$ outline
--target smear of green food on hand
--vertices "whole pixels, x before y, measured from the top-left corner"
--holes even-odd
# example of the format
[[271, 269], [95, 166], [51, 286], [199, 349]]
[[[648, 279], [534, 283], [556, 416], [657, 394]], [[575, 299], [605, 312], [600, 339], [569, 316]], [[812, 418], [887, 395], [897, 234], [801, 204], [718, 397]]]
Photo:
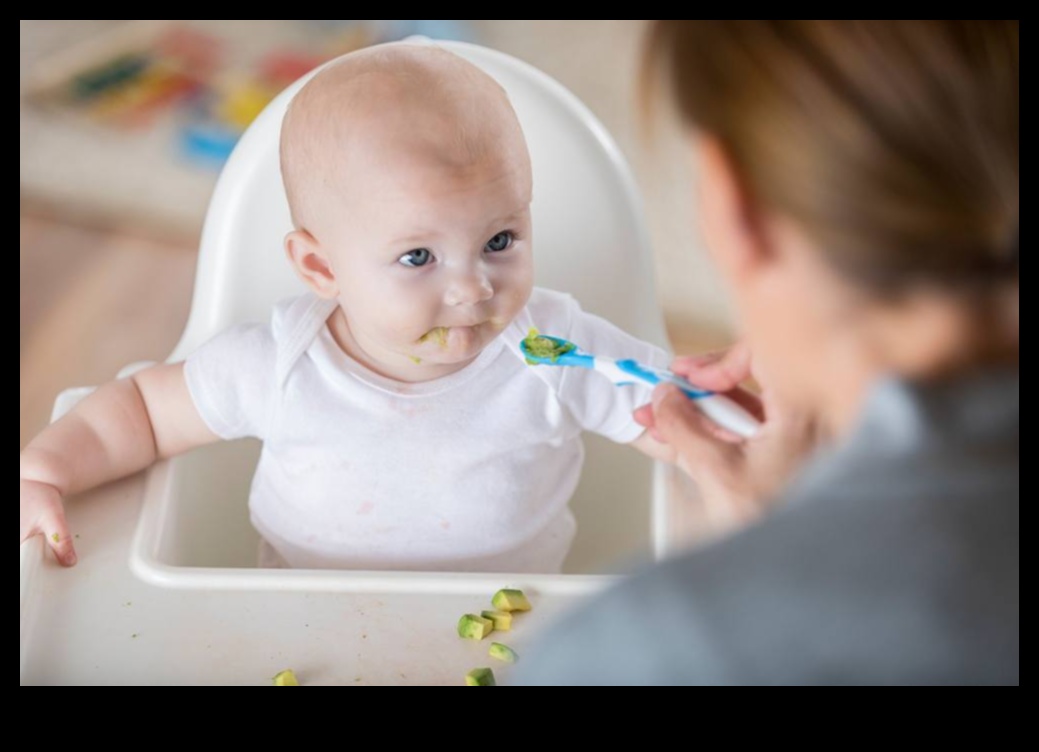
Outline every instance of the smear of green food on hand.
[[54, 543], [58, 543], [60, 540], [59, 534], [56, 532], [52, 534], [51, 538]]
[[421, 364], [422, 360], [420, 357], [411, 355], [413, 356], [409, 356], [410, 360], [417, 365], [417, 364]]
[[526, 360], [529, 365], [538, 364], [530, 358], [550, 359], [554, 364], [559, 357], [575, 349], [575, 345], [571, 343], [559, 343], [547, 337], [541, 336], [536, 328], [531, 328], [523, 342], [526, 352], [530, 357]]

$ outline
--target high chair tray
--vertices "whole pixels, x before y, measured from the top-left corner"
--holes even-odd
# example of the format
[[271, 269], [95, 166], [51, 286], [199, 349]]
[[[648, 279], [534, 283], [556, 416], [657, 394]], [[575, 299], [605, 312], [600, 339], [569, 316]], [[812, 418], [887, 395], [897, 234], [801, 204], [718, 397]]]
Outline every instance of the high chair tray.
[[575, 583], [570, 592], [542, 592], [533, 582], [499, 581], [499, 585], [519, 585], [530, 595], [535, 610], [517, 616], [512, 631], [496, 633], [481, 642], [459, 639], [455, 626], [460, 615], [489, 608], [493, 589], [479, 595], [471, 591], [486, 575], [429, 575], [429, 593], [344, 591], [337, 573], [287, 571], [280, 576], [310, 580], [307, 586], [282, 587], [277, 578], [262, 577], [263, 570], [256, 570], [257, 580], [244, 587], [213, 589], [172, 589], [148, 584], [133, 575], [128, 565], [129, 547], [138, 518], [145, 479], [141, 474], [68, 500], [69, 528], [75, 531], [80, 562], [70, 570], [62, 568], [37, 537], [23, 545], [21, 553], [20, 683], [31, 685], [68, 684], [224, 684], [269, 685], [276, 672], [292, 667], [303, 685], [464, 684], [465, 673], [475, 667], [492, 666], [500, 682], [507, 681], [510, 667], [486, 655], [492, 639], [509, 644], [522, 656], [529, 641], [564, 608], [610, 578], [568, 576]]
[[[503, 682], [511, 671], [486, 655], [491, 641], [503, 641], [519, 653], [565, 609], [616, 580], [614, 575], [572, 573], [559, 575], [313, 571], [257, 569], [246, 563], [247, 530], [215, 515], [193, 528], [168, 516], [142, 514], [148, 502], [159, 511], [173, 497], [155, 497], [167, 485], [180, 458], [65, 501], [80, 562], [72, 569], [61, 568], [38, 535], [20, 547], [20, 684], [269, 684], [275, 673], [292, 667], [303, 684], [461, 684], [469, 669], [490, 665]], [[621, 542], [611, 527], [644, 529], [630, 540], [646, 537], [658, 558], [681, 544], [683, 518], [691, 507], [684, 494], [671, 492], [670, 468], [657, 464], [653, 498], [632, 506], [637, 495], [625, 482], [645, 488], [649, 483], [628, 476], [639, 469], [631, 450], [604, 442], [591, 450], [612, 453], [603, 466], [622, 470], [619, 477], [583, 478], [586, 522], [568, 565], [578, 571], [618, 571], [602, 567], [627, 559], [609, 548]], [[512, 630], [477, 642], [458, 638], [455, 627], [460, 616], [490, 608], [490, 596], [500, 587], [520, 587], [531, 597], [534, 610], [517, 616]], [[605, 525], [603, 495], [620, 488], [630, 516]], [[205, 545], [237, 550], [194, 566], [186, 538]], [[149, 555], [148, 540], [161, 540], [161, 521], [172, 521], [173, 555]], [[59, 395], [53, 415], [62, 415], [90, 389], [72, 389]], [[231, 475], [230, 458], [241, 450], [227, 446], [219, 456], [225, 475]], [[188, 509], [182, 518], [199, 522], [204, 506]], [[208, 488], [210, 503], [221, 500], [227, 489]], [[181, 497], [195, 499], [200, 489], [181, 488]], [[213, 476], [188, 473], [196, 482], [212, 482]], [[653, 518], [648, 525], [636, 522], [644, 515]], [[218, 527], [215, 538], [205, 527]]]

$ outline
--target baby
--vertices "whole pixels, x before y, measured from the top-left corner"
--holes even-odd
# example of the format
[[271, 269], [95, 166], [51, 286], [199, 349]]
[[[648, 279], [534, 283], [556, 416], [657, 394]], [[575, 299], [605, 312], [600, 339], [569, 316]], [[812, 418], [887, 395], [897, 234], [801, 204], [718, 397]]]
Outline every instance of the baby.
[[310, 293], [278, 304], [269, 324], [238, 325], [213, 338], [181, 363], [158, 365], [102, 387], [32, 441], [21, 456], [21, 539], [42, 532], [65, 565], [76, 561], [60, 497], [142, 469], [154, 461], [221, 439], [257, 436], [264, 444], [250, 493], [250, 517], [264, 540], [263, 564], [301, 567], [559, 572], [576, 528], [567, 504], [579, 480], [583, 454], [580, 433], [587, 429], [665, 459], [669, 453], [632, 420], [633, 409], [648, 399], [648, 389], [617, 388], [599, 375], [580, 369], [527, 366], [518, 345], [531, 327], [574, 341], [593, 352], [666, 366], [666, 353], [585, 312], [567, 295], [533, 287], [530, 160], [519, 124], [502, 87], [470, 63], [434, 46], [394, 44], [353, 53], [321, 71], [296, 95], [284, 119], [281, 140], [282, 173], [295, 229], [285, 237], [286, 254]]

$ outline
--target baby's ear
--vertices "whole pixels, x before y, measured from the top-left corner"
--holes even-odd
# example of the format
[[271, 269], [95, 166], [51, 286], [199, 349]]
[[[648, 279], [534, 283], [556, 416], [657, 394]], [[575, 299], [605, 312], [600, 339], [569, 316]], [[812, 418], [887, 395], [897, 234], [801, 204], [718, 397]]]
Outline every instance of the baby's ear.
[[319, 297], [327, 299], [335, 298], [339, 292], [336, 277], [327, 257], [317, 240], [307, 230], [294, 230], [286, 235], [284, 243], [287, 255], [292, 265], [305, 284]]

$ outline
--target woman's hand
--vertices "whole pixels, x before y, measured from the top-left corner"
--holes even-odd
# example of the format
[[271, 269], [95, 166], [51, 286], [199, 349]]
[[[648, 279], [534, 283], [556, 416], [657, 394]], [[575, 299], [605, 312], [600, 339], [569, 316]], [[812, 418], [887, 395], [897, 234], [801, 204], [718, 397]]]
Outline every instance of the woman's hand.
[[678, 357], [670, 369], [702, 388], [725, 393], [763, 421], [762, 427], [753, 439], [744, 439], [716, 425], [694, 406], [694, 402], [672, 385], [661, 385], [654, 391], [652, 403], [638, 409], [635, 414], [636, 421], [646, 427], [654, 438], [675, 448], [678, 466], [698, 483], [711, 521], [723, 528], [738, 527], [761, 515], [778, 492], [820, 440], [816, 422], [809, 416], [784, 409], [770, 400], [766, 383], [760, 397], [739, 385], [753, 376], [751, 352], [744, 344], [737, 344], [727, 350], [699, 357]]

